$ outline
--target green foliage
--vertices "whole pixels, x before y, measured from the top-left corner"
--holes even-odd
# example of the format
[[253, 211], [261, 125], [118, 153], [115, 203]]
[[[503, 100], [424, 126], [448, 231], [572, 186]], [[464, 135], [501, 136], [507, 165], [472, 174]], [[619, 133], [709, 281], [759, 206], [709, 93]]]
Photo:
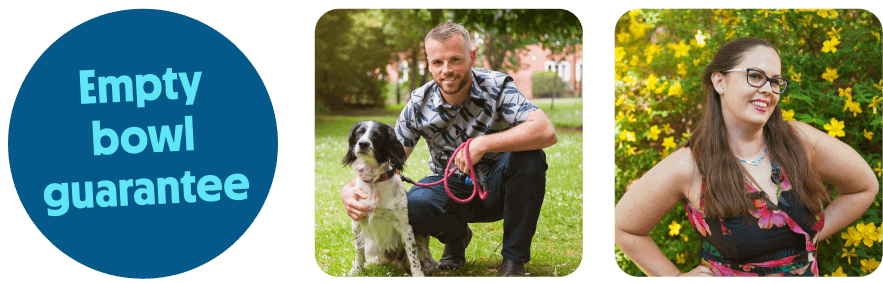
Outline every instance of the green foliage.
[[542, 71], [536, 72], [532, 75], [532, 91], [535, 97], [546, 98], [554, 96], [557, 97], [573, 97], [575, 94], [574, 89], [560, 78], [556, 72], [546, 71]]
[[324, 14], [316, 24], [315, 42], [316, 46], [315, 69], [315, 98], [317, 102], [316, 107], [317, 113], [344, 109], [351, 105], [363, 105], [382, 106], [384, 102], [384, 91], [386, 82], [383, 78], [387, 76], [385, 67], [391, 58], [383, 35], [383, 29], [364, 11], [333, 10]]
[[[645, 173], [670, 152], [662, 143], [666, 138], [679, 145], [688, 139], [692, 129], [701, 117], [706, 95], [702, 91], [699, 77], [720, 46], [732, 39], [748, 36], [766, 39], [777, 46], [782, 60], [782, 75], [792, 82], [779, 104], [787, 119], [803, 121], [826, 132], [825, 125], [832, 125], [832, 119], [844, 123], [844, 136], [836, 138], [854, 148], [874, 170], [880, 183], [881, 151], [881, 125], [883, 114], [881, 95], [883, 51], [881, 47], [881, 25], [878, 18], [865, 10], [633, 10], [623, 15], [617, 22], [615, 38], [616, 183], [615, 202], [619, 201], [628, 185]], [[680, 255], [686, 262], [676, 264], [684, 272], [698, 266], [698, 237], [687, 221], [683, 206], [677, 204], [649, 234], [673, 263]], [[872, 246], [850, 246], [858, 256], [850, 265], [844, 257], [845, 240], [841, 237], [848, 229], [843, 229], [818, 245], [819, 275], [833, 274], [840, 267], [849, 276], [868, 275], [860, 267], [860, 259], [881, 261], [880, 242], [875, 241]], [[881, 225], [881, 197], [879, 193], [873, 204], [860, 218], [850, 225], [853, 229], [861, 223]], [[644, 275], [632, 262], [617, 249], [617, 263], [629, 275]], [[670, 236], [668, 226], [673, 222], [681, 224], [680, 235]], [[650, 128], [655, 126], [660, 132], [654, 140]], [[838, 77], [826, 79], [833, 71]], [[831, 198], [837, 197], [835, 187]]]

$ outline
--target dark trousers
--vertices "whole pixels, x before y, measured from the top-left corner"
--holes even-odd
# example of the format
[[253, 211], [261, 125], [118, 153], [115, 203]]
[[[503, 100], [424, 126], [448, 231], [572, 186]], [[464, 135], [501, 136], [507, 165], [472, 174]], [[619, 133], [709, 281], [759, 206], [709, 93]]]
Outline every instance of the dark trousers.
[[[488, 191], [487, 199], [482, 200], [476, 195], [472, 201], [462, 204], [453, 200], [448, 196], [443, 183], [429, 187], [413, 186], [408, 194], [408, 207], [409, 219], [415, 233], [434, 236], [442, 243], [447, 244], [463, 239], [467, 232], [467, 223], [504, 221], [502, 257], [517, 263], [527, 263], [530, 259], [530, 247], [532, 238], [535, 232], [545, 192], [545, 173], [548, 167], [545, 153], [541, 150], [503, 153], [501, 157], [486, 175], [487, 187], [482, 189]], [[465, 183], [465, 179], [452, 175], [448, 181], [451, 192], [459, 199], [465, 199], [472, 195], [473, 185]], [[427, 176], [418, 183], [432, 183], [442, 179], [442, 176]]]

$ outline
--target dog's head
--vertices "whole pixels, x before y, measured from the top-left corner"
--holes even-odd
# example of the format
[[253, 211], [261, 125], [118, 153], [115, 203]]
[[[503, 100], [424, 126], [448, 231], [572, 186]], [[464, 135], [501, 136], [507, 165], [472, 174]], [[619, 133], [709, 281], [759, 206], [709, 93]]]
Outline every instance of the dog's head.
[[399, 171], [403, 169], [405, 153], [402, 145], [398, 140], [393, 127], [386, 124], [375, 121], [360, 121], [353, 126], [348, 137], [349, 148], [347, 153], [343, 159], [343, 164], [347, 166], [351, 165], [359, 158], [369, 161], [373, 161], [377, 164], [381, 164], [389, 162], [393, 169]]

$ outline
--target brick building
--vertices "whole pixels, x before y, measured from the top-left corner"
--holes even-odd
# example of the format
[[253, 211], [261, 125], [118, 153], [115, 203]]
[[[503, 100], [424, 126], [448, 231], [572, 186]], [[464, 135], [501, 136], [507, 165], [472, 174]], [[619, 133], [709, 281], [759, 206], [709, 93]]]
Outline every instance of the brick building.
[[[576, 52], [572, 54], [564, 56], [560, 55], [552, 56], [550, 51], [543, 49], [538, 45], [530, 45], [524, 51], [519, 52], [521, 67], [516, 71], [508, 71], [508, 74], [513, 77], [516, 87], [528, 98], [533, 98], [532, 87], [532, 76], [535, 72], [547, 70], [557, 70], [562, 80], [576, 91], [577, 95], [581, 97], [582, 89], [581, 85], [583, 64], [582, 56], [582, 52]], [[408, 63], [403, 61], [398, 62], [393, 62], [387, 66], [388, 79], [390, 83], [394, 83], [399, 79], [398, 68], [398, 63], [402, 64], [403, 70], [409, 69]], [[405, 99], [410, 92], [407, 86], [402, 86], [406, 89], [402, 89], [403, 99]], [[425, 62], [419, 61], [417, 67], [421, 69], [421, 75]], [[407, 72], [403, 71], [402, 79], [407, 79]], [[481, 66], [488, 66], [487, 60]], [[432, 80], [431, 73], [427, 79]], [[403, 54], [400, 58], [407, 58]]]

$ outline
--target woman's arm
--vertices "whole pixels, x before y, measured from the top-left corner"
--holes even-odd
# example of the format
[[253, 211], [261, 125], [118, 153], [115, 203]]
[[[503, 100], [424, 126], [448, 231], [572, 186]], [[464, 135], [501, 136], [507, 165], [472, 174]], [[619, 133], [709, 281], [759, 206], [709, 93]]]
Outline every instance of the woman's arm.
[[615, 211], [615, 244], [627, 255], [649, 276], [676, 276], [680, 274], [679, 270], [661, 251], [648, 234], [664, 215], [670, 211], [685, 194], [690, 187], [695, 173], [695, 165], [690, 149], [682, 148], [661, 161], [637, 181], [632, 184], [616, 206]]
[[791, 121], [791, 125], [799, 129], [798, 136], [802, 132], [802, 138], [807, 141], [811, 168], [817, 172], [822, 180], [831, 184], [840, 192], [837, 196], [824, 211], [825, 215], [825, 224], [819, 235], [819, 241], [823, 240], [847, 226], [861, 216], [870, 207], [879, 189], [879, 185], [873, 171], [861, 155], [848, 145], [833, 137], [805, 123]]

